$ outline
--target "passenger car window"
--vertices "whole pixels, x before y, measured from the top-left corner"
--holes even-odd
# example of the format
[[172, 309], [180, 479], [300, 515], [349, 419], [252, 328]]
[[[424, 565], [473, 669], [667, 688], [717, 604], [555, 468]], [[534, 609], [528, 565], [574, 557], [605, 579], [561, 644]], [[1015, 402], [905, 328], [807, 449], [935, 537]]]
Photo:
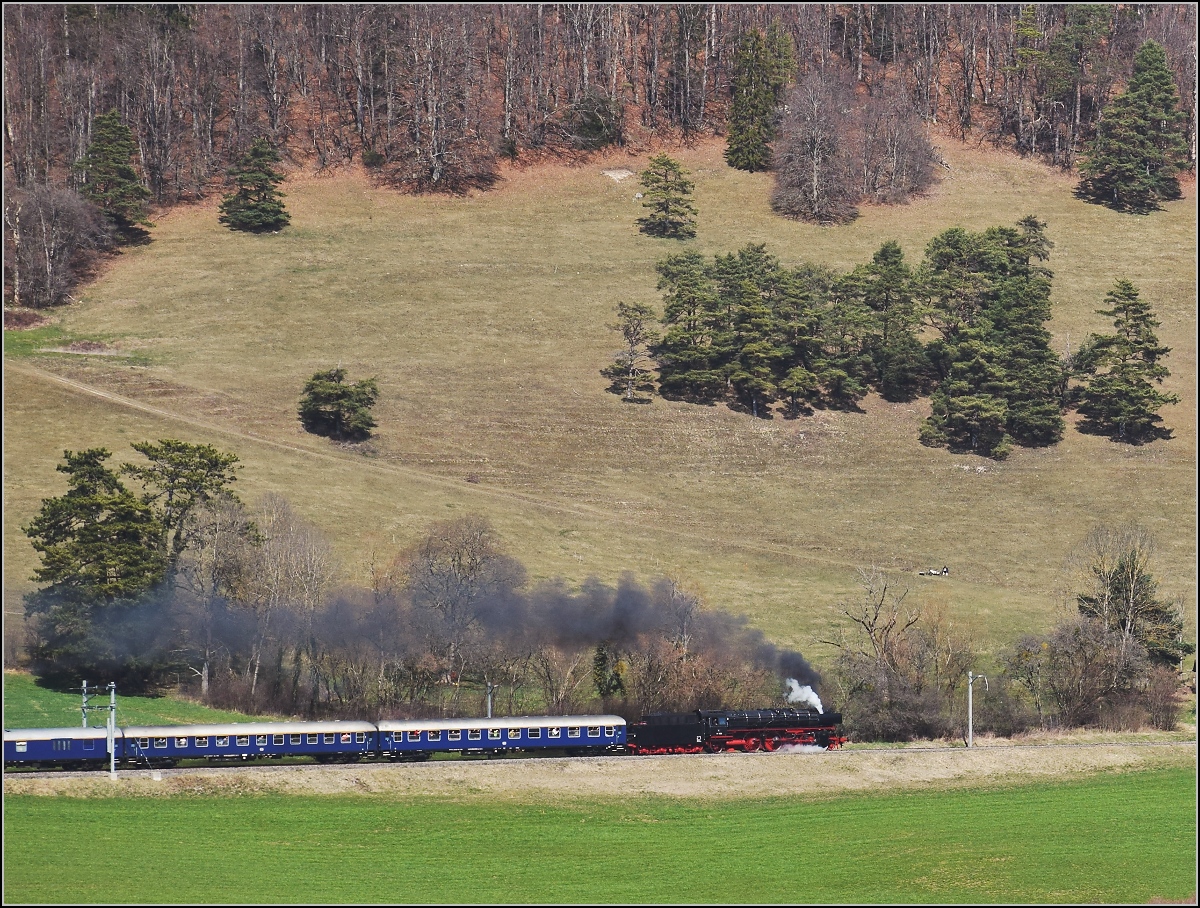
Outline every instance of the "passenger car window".
[[176, 737], [175, 744], [176, 748], [186, 748], [188, 745], [188, 741], [187, 737]]
[[240, 736], [236, 736], [236, 746], [243, 747], [249, 747], [249, 735], [242, 735]]
[[228, 736], [217, 736], [215, 742], [217, 747], [228, 747], [229, 740]]

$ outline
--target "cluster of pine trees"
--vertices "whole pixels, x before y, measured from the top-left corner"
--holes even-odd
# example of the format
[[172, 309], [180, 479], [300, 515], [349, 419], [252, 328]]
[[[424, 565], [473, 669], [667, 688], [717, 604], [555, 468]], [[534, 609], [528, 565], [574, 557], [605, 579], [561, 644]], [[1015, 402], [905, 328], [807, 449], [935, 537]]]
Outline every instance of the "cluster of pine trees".
[[626, 344], [604, 373], [626, 400], [643, 400], [656, 384], [663, 397], [706, 403], [721, 401], [759, 417], [810, 414], [814, 408], [855, 409], [871, 389], [892, 402], [930, 396], [933, 411], [921, 429], [922, 443], [1001, 459], [1016, 445], [1030, 447], [1056, 444], [1065, 431], [1064, 413], [1074, 405], [1084, 417], [1079, 428], [1135, 444], [1168, 436], [1157, 410], [1179, 398], [1156, 389], [1169, 373], [1161, 361], [1169, 350], [1158, 343], [1152, 309], [1129, 281], [1118, 281], [1100, 313], [1114, 319], [1115, 334], [1092, 335], [1074, 356], [1058, 355], [1050, 347], [1052, 273], [1046, 265], [1052, 246], [1044, 223], [1029, 215], [1012, 227], [991, 227], [977, 234], [955, 226], [930, 241], [921, 264], [912, 269], [896, 241], [884, 243], [870, 262], [842, 275], [810, 263], [787, 269], [760, 244], [709, 259], [695, 250], [672, 254], [656, 265], [664, 300], [660, 334], [650, 306], [621, 304], [616, 324]]

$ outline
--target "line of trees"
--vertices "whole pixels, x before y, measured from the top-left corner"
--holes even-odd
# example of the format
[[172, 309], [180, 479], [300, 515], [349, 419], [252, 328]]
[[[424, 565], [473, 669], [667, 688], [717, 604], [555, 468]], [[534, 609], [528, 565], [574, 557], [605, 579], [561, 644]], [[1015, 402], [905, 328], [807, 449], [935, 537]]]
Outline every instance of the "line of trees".
[[[126, 691], [182, 688], [214, 706], [314, 717], [446, 716], [479, 713], [489, 693], [500, 713], [611, 711], [633, 718], [653, 711], [785, 704], [784, 680], [820, 686], [826, 703], [843, 713], [848, 731], [860, 741], [963, 735], [965, 674], [983, 658], [968, 631], [939, 610], [910, 604], [907, 591], [879, 571], [862, 572], [862, 600], [843, 606], [845, 625], [825, 642], [835, 653], [823, 680], [799, 653], [772, 645], [742, 619], [709, 608], [681, 582], [663, 578], [645, 587], [626, 574], [613, 586], [592, 579], [573, 590], [558, 578], [533, 584], [485, 519], [472, 516], [432, 524], [421, 539], [387, 556], [370, 553], [369, 589], [346, 585], [327, 539], [273, 492], [249, 509], [232, 492], [238, 458], [210, 447], [169, 439], [132, 445], [143, 459], [110, 469], [106, 449], [63, 453], [68, 492], [46, 501], [25, 530], [43, 560], [35, 578], [44, 585], [26, 598], [32, 669], [47, 681], [73, 687], [81, 676], [115, 680]], [[1179, 603], [1163, 599], [1152, 571], [1154, 542], [1142, 526], [1095, 528], [1076, 552], [1070, 597], [1075, 614], [1044, 635], [1025, 635], [995, 656], [989, 693], [977, 699], [976, 728], [1011, 735], [1035, 727], [1173, 728], [1179, 712], [1179, 666], [1195, 649], [1185, 639]], [[124, 487], [121, 476], [141, 482], [141, 495]]]
[[[75, 685], [80, 677], [101, 677], [131, 691], [183, 686], [211, 705], [312, 716], [454, 715], [479, 711], [481, 695], [491, 689], [503, 711], [572, 712], [601, 699], [602, 708], [635, 715], [654, 710], [784, 703], [783, 680], [814, 684], [818, 678], [800, 654], [773, 646], [743, 620], [703, 608], [699, 598], [677, 582], [660, 579], [647, 588], [625, 575], [615, 587], [591, 579], [575, 592], [558, 579], [530, 586], [523, 566], [505, 552], [488, 522], [474, 516], [432, 525], [424, 538], [387, 558], [371, 557], [369, 590], [344, 585], [328, 540], [274, 493], [249, 509], [232, 491], [238, 458], [210, 447], [169, 439], [132, 445], [144, 459], [110, 469], [108, 450], [64, 451], [65, 495], [44, 500], [39, 514], [23, 529], [41, 556], [37, 589], [26, 597], [28, 656], [34, 672], [52, 684]], [[122, 476], [142, 483], [141, 495], [125, 487]]]
[[[225, 173], [235, 181], [232, 205], [241, 208], [247, 193], [269, 194], [253, 150], [264, 142], [287, 162], [326, 168], [361, 161], [384, 184], [410, 191], [461, 192], [493, 186], [501, 158], [558, 156], [614, 144], [725, 133], [731, 166], [778, 172], [773, 203], [781, 214], [835, 224], [850, 219], [861, 200], [896, 202], [928, 186], [932, 169], [926, 123], [1071, 167], [1087, 151], [1080, 194], [1131, 210], [1149, 210], [1178, 191], [1174, 173], [1196, 161], [1195, 10], [1188, 4], [1058, 6], [845, 4], [779, 5], [599, 4], [463, 6], [415, 5], [16, 5], [5, 12], [5, 296], [18, 304], [45, 306], [65, 301], [97, 248], [146, 240], [146, 208], [205, 197]], [[274, 230], [287, 222], [275, 195], [257, 200], [248, 216], [223, 211], [245, 230]]]
[[1170, 350], [1157, 342], [1153, 310], [1132, 283], [1119, 279], [1099, 313], [1113, 319], [1115, 334], [1091, 334], [1074, 356], [1058, 355], [1050, 347], [1052, 273], [1046, 265], [1052, 246], [1044, 223], [1029, 215], [1012, 227], [992, 227], [977, 233], [953, 227], [932, 238], [918, 267], [909, 267], [897, 242], [884, 243], [870, 262], [842, 275], [810, 263], [787, 269], [760, 244], [709, 259], [694, 250], [673, 254], [656, 264], [664, 304], [659, 333], [645, 305], [619, 304], [614, 327], [626, 341], [614, 362], [601, 371], [627, 400], [643, 400], [656, 388], [663, 397], [701, 403], [722, 402], [760, 418], [805, 416], [817, 408], [854, 410], [871, 389], [892, 402], [930, 396], [932, 412], [919, 433], [922, 443], [1002, 459], [1016, 446], [1051, 446], [1063, 437], [1066, 411], [1078, 407], [1080, 430], [1135, 444], [1172, 436], [1157, 411], [1179, 398], [1156, 388], [1170, 374], [1162, 360]]
[[[1089, 726], [1123, 731], [1143, 728], [1174, 729], [1181, 711], [1181, 672], [1184, 660], [1196, 651], [1185, 639], [1180, 603], [1162, 600], [1151, 569], [1153, 541], [1143, 526], [1114, 527], [1100, 526], [1092, 530], [1073, 556], [1080, 572], [1072, 579], [1071, 610], [1046, 634], [1025, 634], [995, 655], [986, 695], [976, 688], [973, 716], [975, 731], [1010, 736], [1035, 728], [1048, 729]], [[920, 738], [965, 737], [967, 671], [980, 668], [984, 658], [967, 627], [953, 623], [942, 608], [926, 608], [909, 601], [909, 590], [880, 570], [861, 571], [862, 597], [842, 607], [845, 623], [836, 634], [822, 641], [834, 648], [834, 661], [826, 676], [826, 699], [845, 716], [847, 732], [858, 740], [911, 740]]]
[[[627, 130], [724, 131], [728, 108], [756, 96], [754, 34], [765, 37], [768, 85], [777, 92], [780, 74], [793, 67], [824, 74], [843, 69], [870, 93], [885, 83], [901, 83], [926, 121], [948, 120], [963, 135], [974, 133], [1070, 167], [1147, 38], [1161, 44], [1183, 103], [1193, 161], [1195, 150], [1195, 11], [1187, 4], [1011, 5], [822, 4], [781, 7], [771, 5], [599, 4], [462, 6], [412, 5], [21, 5], [5, 11], [5, 108], [7, 164], [20, 187], [61, 180], [92, 142], [96, 112], [116, 109], [133, 131], [150, 194], [157, 204], [204, 194], [208, 183], [264, 135], [288, 155], [312, 155], [322, 167], [367, 155], [391, 182], [422, 188], [459, 187], [493, 179], [496, 152], [594, 144], [598, 135], [619, 142]], [[734, 146], [745, 117], [733, 116]]]

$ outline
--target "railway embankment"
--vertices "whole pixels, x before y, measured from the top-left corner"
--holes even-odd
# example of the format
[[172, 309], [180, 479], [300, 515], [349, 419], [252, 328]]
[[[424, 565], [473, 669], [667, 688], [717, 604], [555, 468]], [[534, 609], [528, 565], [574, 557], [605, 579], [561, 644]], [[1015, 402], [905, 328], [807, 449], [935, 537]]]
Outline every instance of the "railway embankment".
[[1193, 741], [1120, 743], [1097, 742], [963, 747], [914, 747], [816, 752], [548, 759], [462, 759], [422, 763], [365, 763], [333, 766], [249, 764], [165, 770], [119, 770], [115, 779], [105, 772], [4, 774], [4, 794], [85, 797], [135, 797], [277, 795], [367, 795], [400, 799], [421, 798], [536, 800], [606, 799], [651, 796], [707, 800], [788, 796], [819, 797], [875, 790], [993, 787], [1065, 780], [1094, 773], [1133, 772], [1180, 766], [1196, 767], [1197, 747]]

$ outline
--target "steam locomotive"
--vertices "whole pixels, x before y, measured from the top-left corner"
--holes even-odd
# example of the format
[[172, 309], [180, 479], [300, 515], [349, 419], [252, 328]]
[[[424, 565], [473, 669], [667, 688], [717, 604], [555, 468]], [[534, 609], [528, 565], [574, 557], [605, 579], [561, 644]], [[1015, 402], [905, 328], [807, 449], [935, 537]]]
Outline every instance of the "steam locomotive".
[[168, 768], [185, 759], [214, 763], [304, 756], [320, 762], [346, 762], [362, 760], [424, 761], [439, 753], [493, 756], [514, 753], [568, 755], [713, 753], [731, 751], [775, 751], [799, 745], [833, 749], [846, 741], [837, 732], [841, 714], [791, 709], [768, 709], [747, 711], [699, 710], [688, 713], [649, 714], [633, 726], [617, 715], [524, 716], [489, 719], [258, 722], [176, 726], [130, 726], [116, 729], [111, 753], [105, 728], [4, 729], [4, 767], [103, 769], [111, 764], [129, 768]]
[[800, 747], [838, 748], [846, 739], [836, 732], [842, 720], [841, 714], [804, 709], [764, 709], [751, 711], [697, 710], [693, 712], [649, 714], [630, 729], [627, 750], [632, 753], [657, 754], [772, 751]]

